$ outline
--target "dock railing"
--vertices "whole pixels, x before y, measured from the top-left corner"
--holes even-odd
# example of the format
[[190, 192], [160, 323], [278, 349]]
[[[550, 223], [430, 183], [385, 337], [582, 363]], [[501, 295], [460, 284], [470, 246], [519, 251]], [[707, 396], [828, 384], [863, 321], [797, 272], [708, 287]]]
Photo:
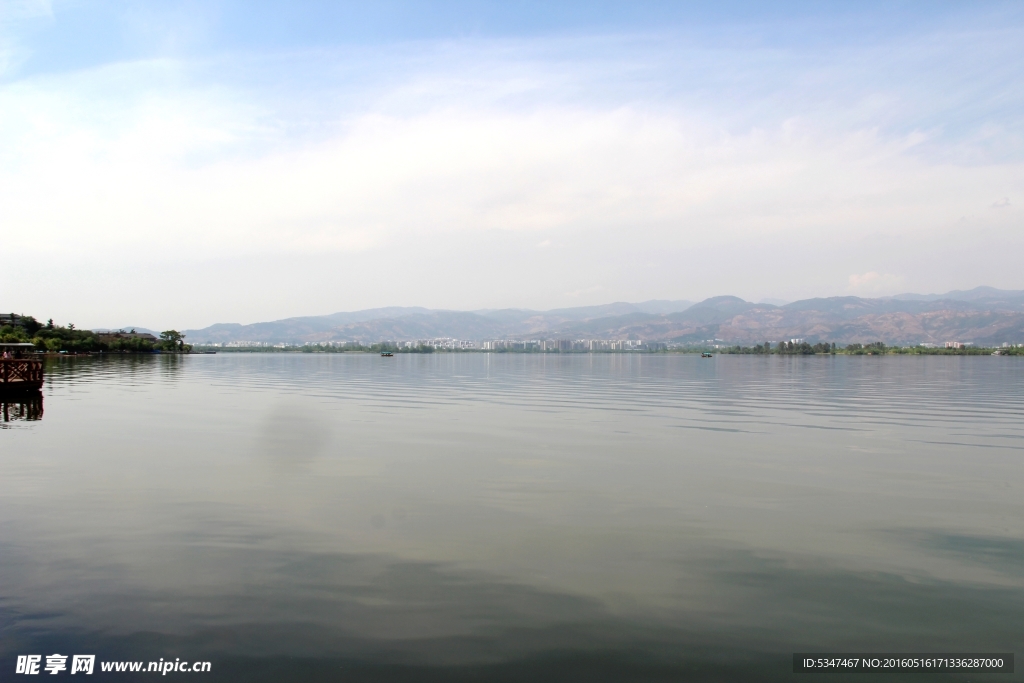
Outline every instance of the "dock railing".
[[14, 388], [39, 389], [43, 384], [43, 363], [37, 360], [21, 359], [0, 359], [0, 388], [16, 389]]

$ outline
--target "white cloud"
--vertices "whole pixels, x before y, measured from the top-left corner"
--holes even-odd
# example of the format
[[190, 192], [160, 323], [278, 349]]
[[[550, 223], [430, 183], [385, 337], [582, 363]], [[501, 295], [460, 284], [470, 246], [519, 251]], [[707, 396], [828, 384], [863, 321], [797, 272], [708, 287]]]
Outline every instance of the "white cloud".
[[866, 273], [849, 275], [848, 288], [850, 292], [868, 296], [894, 294], [904, 286], [904, 277], [891, 274], [884, 274], [872, 271]]
[[19, 28], [28, 23], [43, 19], [52, 20], [53, 16], [52, 3], [48, 0], [0, 0], [0, 77], [4, 77], [26, 59], [29, 51], [19, 38]]
[[[171, 59], [129, 63], [0, 84], [0, 224], [6, 247], [52, 266], [48, 278], [87, 297], [105, 291], [91, 272], [126, 273], [124, 263], [151, 273], [189, 272], [191, 292], [218, 291], [218, 298], [193, 297], [190, 310], [206, 307], [201, 319], [173, 323], [180, 326], [403, 303], [462, 308], [508, 305], [540, 307], [614, 299], [687, 298], [734, 292], [756, 299], [771, 291], [792, 299], [844, 291], [834, 275], [873, 266], [879, 270], [850, 277], [846, 291], [867, 294], [891, 293], [909, 283], [929, 290], [990, 284], [1014, 287], [1015, 268], [991, 266], [1017, 242], [1018, 209], [1007, 199], [1024, 181], [1024, 161], [1005, 158], [955, 163], [935, 151], [943, 143], [935, 128], [895, 130], [848, 117], [842, 105], [799, 102], [783, 117], [778, 93], [755, 104], [771, 109], [770, 116], [722, 118], [720, 111], [753, 111], [751, 101], [727, 102], [719, 111], [691, 105], [684, 97], [658, 101], [629, 90], [629, 78], [605, 88], [601, 69], [516, 60], [507, 45], [501, 57], [476, 58], [469, 47], [446, 62], [378, 78], [364, 91], [331, 84], [240, 86], [255, 68], [290, 74], [305, 73], [285, 56], [201, 65]], [[126, 293], [132, 306], [178, 311], [171, 295]], [[12, 270], [0, 275], [4, 290], [31, 300], [35, 294]], [[969, 216], [972, 233], [998, 232], [1001, 241], [977, 239], [964, 247], [960, 217]], [[254, 300], [247, 293], [274, 277], [279, 293]], [[1004, 210], [977, 212], [1005, 193]], [[933, 281], [955, 271], [964, 281]], [[429, 298], [409, 302], [410, 291]]]
[[[217, 256], [264, 253], [342, 251], [385, 247], [416, 233], [449, 240], [466, 231], [521, 230], [578, 235], [601, 229], [629, 230], [655, 246], [695, 240], [736, 240], [761, 235], [800, 237], [828, 234], [838, 243], [849, 230], [933, 231], [982, 200], [993, 184], [1024, 181], [1022, 166], [935, 166], [905, 154], [906, 139], [887, 140], [868, 130], [835, 135], [793, 119], [780, 129], [728, 134], [695, 115], [669, 109], [540, 106], [520, 112], [449, 105], [401, 117], [368, 111], [348, 118], [331, 133], [313, 140], [292, 140], [260, 125], [260, 107], [232, 100], [227, 92], [171, 87], [139, 95], [128, 102], [91, 97], [110, 78], [126, 76], [123, 68], [112, 74], [93, 74], [94, 83], [43, 82], [0, 89], [1, 197], [7, 218], [23, 228], [9, 238], [18, 249], [86, 253], [159, 249], [164, 254]], [[174, 81], [174, 65], [156, 63], [135, 66]]]

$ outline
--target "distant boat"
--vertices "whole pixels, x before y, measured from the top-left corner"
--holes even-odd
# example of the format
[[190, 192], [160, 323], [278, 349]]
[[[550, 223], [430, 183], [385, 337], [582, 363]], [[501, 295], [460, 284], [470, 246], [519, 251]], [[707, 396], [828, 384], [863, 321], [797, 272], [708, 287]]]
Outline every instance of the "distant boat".
[[394, 353], [390, 352], [382, 352], [380, 355], [383, 357], [392, 357]]
[[709, 358], [713, 357], [713, 354], [709, 352], [702, 352], [701, 355], [702, 358]]

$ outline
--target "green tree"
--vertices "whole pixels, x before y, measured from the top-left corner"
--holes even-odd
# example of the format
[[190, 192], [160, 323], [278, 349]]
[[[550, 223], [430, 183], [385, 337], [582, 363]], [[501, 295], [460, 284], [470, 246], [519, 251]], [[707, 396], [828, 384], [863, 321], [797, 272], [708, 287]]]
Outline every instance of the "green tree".
[[40, 330], [42, 326], [33, 316], [21, 316], [19, 321], [22, 327], [30, 337]]
[[171, 351], [186, 352], [184, 341], [185, 335], [175, 330], [168, 330], [160, 333], [161, 345], [164, 350]]

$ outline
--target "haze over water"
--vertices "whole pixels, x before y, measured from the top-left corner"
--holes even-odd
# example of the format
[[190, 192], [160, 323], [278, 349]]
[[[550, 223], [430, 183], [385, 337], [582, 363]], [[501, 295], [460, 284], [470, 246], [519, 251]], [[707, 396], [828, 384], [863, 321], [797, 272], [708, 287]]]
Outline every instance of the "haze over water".
[[43, 419], [5, 422], [0, 441], [0, 667], [9, 672], [18, 653], [95, 653], [98, 659], [209, 659], [214, 665], [202, 680], [723, 680], [790, 680], [793, 651], [1024, 652], [1024, 363], [1005, 357], [789, 357], [662, 355], [451, 354], [380, 356], [351, 354], [222, 354], [214, 356], [69, 359], [48, 365]]

